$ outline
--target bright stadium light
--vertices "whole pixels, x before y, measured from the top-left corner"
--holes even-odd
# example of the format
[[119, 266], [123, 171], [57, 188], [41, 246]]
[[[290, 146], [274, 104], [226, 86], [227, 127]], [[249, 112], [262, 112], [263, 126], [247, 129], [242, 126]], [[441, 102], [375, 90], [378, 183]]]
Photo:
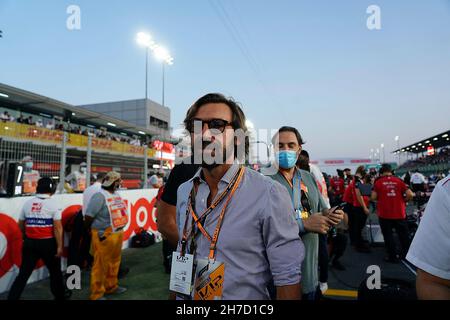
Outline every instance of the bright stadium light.
[[428, 140], [424, 143], [430, 143], [430, 140]]
[[141, 131], [138, 131], [139, 134], [144, 135], [145, 135], [145, 132]]
[[168, 50], [165, 47], [161, 46], [156, 46], [156, 48], [154, 50], [154, 54], [157, 59], [168, 64], [169, 65], [173, 64], [173, 59], [170, 54]]
[[448, 136], [448, 134], [444, 134], [443, 136], [442, 134], [442, 138], [447, 138]]
[[[397, 150], [400, 150], [400, 138], [397, 134], [397, 136], [394, 137], [396, 138], [394, 138], [397, 143]], [[401, 159], [400, 158], [400, 151], [398, 151], [398, 166], [400, 166]]]
[[173, 65], [173, 58], [170, 54], [168, 50], [154, 42], [150, 34], [143, 32], [139, 32], [137, 35], [136, 40], [138, 44], [146, 48], [146, 69], [145, 74], [146, 72], [145, 89], [145, 99], [148, 100], [148, 50], [151, 49], [157, 59], [163, 62], [162, 64], [163, 72], [162, 78], [163, 86], [162, 84], [163, 90], [162, 104], [164, 107], [164, 100], [165, 72], [164, 68], [165, 64], [169, 65]]
[[145, 47], [146, 49], [146, 56], [145, 77], [145, 98], [147, 101], [148, 97], [148, 52], [149, 48], [153, 50], [155, 44], [151, 37], [152, 36], [147, 33], [143, 32], [139, 32], [136, 38], [136, 42], [141, 46]]
[[0, 93], [0, 97], [9, 98], [9, 95], [2, 93]]
[[438, 139], [438, 137], [435, 137], [433, 140], [433, 141], [437, 141]]
[[158, 45], [157, 44], [153, 50], [156, 59], [162, 62], [162, 105], [164, 108], [165, 104], [165, 65], [173, 65], [173, 58], [170, 54], [170, 53], [165, 47]]
[[106, 124], [113, 127], [116, 127], [116, 124], [109, 122]]
[[150, 35], [147, 33], [143, 32], [139, 32], [137, 35], [136, 40], [139, 45], [146, 47], [151, 47], [153, 44], [154, 46], [154, 41], [152, 39], [151, 35]]

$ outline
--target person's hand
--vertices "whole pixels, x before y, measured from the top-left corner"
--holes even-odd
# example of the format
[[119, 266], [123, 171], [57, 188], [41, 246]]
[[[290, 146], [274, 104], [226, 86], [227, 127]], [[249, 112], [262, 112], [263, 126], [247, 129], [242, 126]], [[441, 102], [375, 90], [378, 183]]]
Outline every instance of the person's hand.
[[330, 223], [334, 226], [340, 223], [344, 217], [344, 211], [342, 210], [336, 210], [334, 211], [329, 213], [328, 216]]
[[62, 257], [63, 253], [63, 249], [62, 247], [58, 247], [57, 250], [57, 252], [55, 256], [58, 257]]
[[306, 231], [311, 232], [319, 233], [321, 234], [325, 234], [329, 231], [330, 227], [329, 219], [321, 214], [312, 214], [312, 215], [308, 217], [309, 218], [303, 220], [304, 227]]
[[370, 214], [370, 212], [368, 208], [366, 207], [363, 208], [365, 214], [368, 215]]

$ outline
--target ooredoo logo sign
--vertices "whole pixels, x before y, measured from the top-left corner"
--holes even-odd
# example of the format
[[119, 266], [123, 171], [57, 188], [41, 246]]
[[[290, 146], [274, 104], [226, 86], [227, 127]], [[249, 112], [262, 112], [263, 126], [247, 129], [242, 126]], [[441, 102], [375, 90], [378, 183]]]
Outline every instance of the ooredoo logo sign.
[[136, 228], [142, 228], [146, 230], [157, 231], [157, 227], [156, 218], [157, 215], [155, 206], [156, 202], [156, 197], [150, 201], [145, 198], [140, 198], [134, 203], [128, 206], [128, 202], [129, 201], [125, 200], [126, 204], [130, 211], [130, 216], [129, 223], [126, 228], [124, 234], [124, 241], [129, 239]]

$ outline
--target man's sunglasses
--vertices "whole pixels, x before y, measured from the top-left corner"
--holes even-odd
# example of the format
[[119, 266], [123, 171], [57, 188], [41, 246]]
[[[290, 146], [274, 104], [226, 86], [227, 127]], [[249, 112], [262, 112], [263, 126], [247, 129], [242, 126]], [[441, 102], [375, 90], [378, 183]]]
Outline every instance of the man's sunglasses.
[[207, 121], [202, 120], [198, 119], [192, 119], [188, 124], [186, 129], [191, 133], [195, 133], [194, 132], [196, 126], [202, 130], [205, 123], [207, 124], [209, 129], [213, 129], [217, 130], [222, 133], [223, 133], [226, 127], [228, 126], [232, 126], [232, 123], [229, 122], [225, 120], [219, 119], [214, 119]]

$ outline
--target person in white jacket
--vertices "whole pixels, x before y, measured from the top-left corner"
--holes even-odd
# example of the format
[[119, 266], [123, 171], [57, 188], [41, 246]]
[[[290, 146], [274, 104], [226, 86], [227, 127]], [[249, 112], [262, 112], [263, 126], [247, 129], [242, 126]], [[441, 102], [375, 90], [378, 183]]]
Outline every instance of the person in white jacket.
[[418, 268], [417, 273], [416, 287], [418, 298], [422, 300], [450, 300], [450, 175], [439, 182], [436, 186], [427, 205], [425, 212], [407, 255], [406, 259]]

